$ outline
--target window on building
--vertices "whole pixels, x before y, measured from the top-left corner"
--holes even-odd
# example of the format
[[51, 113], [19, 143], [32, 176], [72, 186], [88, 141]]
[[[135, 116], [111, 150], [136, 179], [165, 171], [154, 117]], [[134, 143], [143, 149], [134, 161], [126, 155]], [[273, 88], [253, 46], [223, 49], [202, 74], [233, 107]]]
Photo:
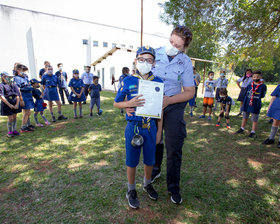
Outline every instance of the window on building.
[[103, 47], [108, 47], [108, 42], [103, 42]]
[[115, 74], [115, 67], [110, 67], [110, 79], [112, 79], [112, 78]]
[[99, 79], [100, 77], [100, 70], [97, 70], [97, 75]]
[[133, 49], [133, 46], [131, 45], [130, 44], [129, 49]]
[[83, 45], [88, 45], [88, 40], [86, 39], [81, 40], [83, 41]]
[[93, 45], [94, 47], [98, 47], [98, 41], [93, 41]]
[[125, 44], [122, 44], [121, 47], [124, 48], [125, 48]]
[[112, 48], [116, 47], [118, 45], [116, 43], [112, 43]]

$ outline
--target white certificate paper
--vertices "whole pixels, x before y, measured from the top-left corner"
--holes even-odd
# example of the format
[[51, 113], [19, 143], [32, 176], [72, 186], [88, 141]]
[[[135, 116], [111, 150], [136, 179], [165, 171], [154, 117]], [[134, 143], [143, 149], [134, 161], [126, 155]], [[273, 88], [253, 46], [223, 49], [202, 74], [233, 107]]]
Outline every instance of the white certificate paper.
[[139, 116], [155, 118], [160, 119], [161, 117], [163, 100], [164, 86], [164, 84], [162, 83], [145, 80], [140, 79], [139, 82], [138, 95], [144, 95], [139, 99], [145, 99], [145, 103], [144, 106], [136, 108], [136, 115]]

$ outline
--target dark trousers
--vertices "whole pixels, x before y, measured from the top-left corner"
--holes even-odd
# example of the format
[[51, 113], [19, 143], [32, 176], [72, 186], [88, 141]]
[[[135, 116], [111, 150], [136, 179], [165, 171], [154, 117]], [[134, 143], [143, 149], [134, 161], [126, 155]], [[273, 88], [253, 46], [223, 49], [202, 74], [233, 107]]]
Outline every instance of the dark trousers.
[[69, 92], [67, 88], [63, 88], [59, 87], [59, 92], [62, 103], [63, 104], [65, 104], [64, 94], [65, 92], [65, 95], [69, 103], [70, 103], [69, 98], [68, 100], [69, 96]]
[[[179, 103], [171, 105], [164, 109], [163, 120], [163, 127], [165, 138], [165, 143], [167, 155], [167, 183], [168, 191], [172, 193], [179, 193], [180, 189], [180, 171], [182, 159], [182, 150], [184, 139], [187, 135], [186, 130], [186, 123], [184, 120], [184, 110], [187, 103]], [[158, 144], [156, 148], [156, 161], [152, 172], [158, 172], [161, 170], [161, 166], [163, 157], [163, 144]]]
[[196, 106], [196, 101], [198, 89], [197, 85], [195, 88], [195, 104]]
[[[86, 84], [84, 88], [84, 91], [86, 99], [87, 99], [87, 97], [89, 93], [89, 86], [91, 85]], [[86, 102], [86, 101], [87, 100], [83, 101]]]

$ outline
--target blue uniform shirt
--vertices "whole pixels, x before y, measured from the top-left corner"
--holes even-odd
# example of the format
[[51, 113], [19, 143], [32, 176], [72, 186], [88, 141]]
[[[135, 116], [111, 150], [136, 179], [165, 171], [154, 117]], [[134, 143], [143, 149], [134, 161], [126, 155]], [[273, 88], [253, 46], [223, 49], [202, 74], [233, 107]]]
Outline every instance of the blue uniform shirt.
[[75, 92], [79, 94], [80, 93], [82, 89], [85, 85], [82, 79], [79, 78], [79, 79], [72, 78], [69, 83], [69, 87], [72, 87], [75, 91]]
[[10, 84], [0, 83], [0, 96], [8, 97], [11, 96], [20, 96], [20, 93], [18, 88], [16, 84]]
[[43, 75], [41, 83], [47, 87], [57, 87], [58, 85], [58, 80], [57, 76], [53, 75], [50, 75], [47, 74]]
[[[259, 114], [262, 106], [261, 99], [261, 98], [265, 97], [265, 96], [267, 89], [266, 85], [264, 84], [260, 85], [257, 91], [258, 92], [255, 92], [253, 100], [253, 106], [249, 105], [252, 93], [252, 88], [251, 84], [247, 86], [246, 89], [245, 95], [243, 103], [243, 108], [242, 110], [246, 112], [250, 112], [252, 113]], [[254, 84], [254, 89], [255, 89], [257, 85]]]
[[163, 81], [164, 85], [164, 95], [169, 96], [177, 95], [182, 92], [182, 87], [189, 87], [194, 86], [193, 69], [192, 63], [190, 58], [186, 55], [184, 53], [180, 53], [176, 55], [170, 62], [163, 46], [162, 48], [155, 49], [156, 55], [155, 59], [156, 63], [152, 71], [158, 77]]
[[280, 83], [271, 94], [271, 96], [276, 96], [278, 99], [280, 96]]
[[83, 81], [85, 85], [89, 85], [93, 83], [93, 76], [95, 76], [91, 73], [88, 73], [84, 72], [81, 77], [81, 78]]
[[42, 93], [41, 92], [39, 89], [35, 88], [33, 88], [32, 92], [32, 96], [36, 99], [43, 99], [40, 97]]
[[[124, 79], [122, 84], [118, 91], [117, 96], [116, 94], [115, 102], [123, 102], [126, 96], [128, 101], [138, 95], [138, 92], [139, 78], [133, 75], [131, 76], [129, 76]], [[136, 114], [132, 112], [133, 116], [128, 116], [126, 113], [126, 120], [129, 121], [135, 121], [142, 122], [142, 117], [134, 115]], [[150, 71], [148, 79], [149, 80], [162, 83], [162, 81], [160, 78], [156, 77]]]
[[27, 92], [32, 91], [32, 86], [30, 84], [27, 76], [25, 76], [23, 77], [18, 75], [14, 77], [14, 81], [18, 87], [19, 87], [21, 92]]
[[92, 84], [89, 86], [90, 94], [91, 98], [100, 98], [100, 93], [102, 90], [101, 86], [100, 84], [94, 85], [96, 84]]

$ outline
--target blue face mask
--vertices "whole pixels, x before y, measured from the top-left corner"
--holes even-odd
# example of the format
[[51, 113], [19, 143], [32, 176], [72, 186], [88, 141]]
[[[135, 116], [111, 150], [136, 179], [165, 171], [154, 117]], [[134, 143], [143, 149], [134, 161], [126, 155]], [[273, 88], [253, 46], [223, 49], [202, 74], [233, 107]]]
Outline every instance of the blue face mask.
[[222, 77], [226, 75], [223, 73], [220, 74], [221, 78]]

